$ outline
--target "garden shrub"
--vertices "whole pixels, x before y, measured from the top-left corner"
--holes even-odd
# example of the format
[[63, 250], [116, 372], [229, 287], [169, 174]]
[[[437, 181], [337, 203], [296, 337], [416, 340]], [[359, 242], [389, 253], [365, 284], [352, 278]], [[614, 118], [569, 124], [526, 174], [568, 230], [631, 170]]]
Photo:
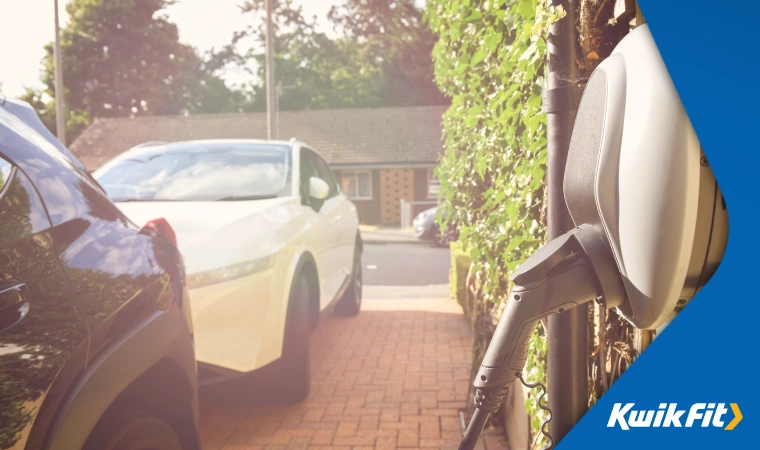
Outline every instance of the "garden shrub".
[[[508, 276], [523, 260], [543, 244], [546, 234], [543, 212], [547, 155], [546, 144], [546, 116], [541, 109], [548, 31], [549, 25], [562, 16], [564, 11], [547, 6], [547, 0], [427, 0], [426, 19], [431, 29], [440, 35], [433, 53], [436, 80], [442, 92], [453, 102], [443, 117], [445, 150], [437, 171], [445, 210], [451, 211], [447, 219], [457, 224], [462, 248], [472, 259], [478, 283], [479, 304], [471, 312], [484, 317], [473, 317], [476, 360], [472, 366], [477, 367], [506, 301], [510, 287]], [[545, 360], [546, 344], [543, 328], [539, 326], [533, 336], [525, 374], [527, 379], [545, 381]], [[544, 413], [535, 406], [535, 394], [528, 398], [526, 405], [535, 421], [533, 428], [535, 434]]]

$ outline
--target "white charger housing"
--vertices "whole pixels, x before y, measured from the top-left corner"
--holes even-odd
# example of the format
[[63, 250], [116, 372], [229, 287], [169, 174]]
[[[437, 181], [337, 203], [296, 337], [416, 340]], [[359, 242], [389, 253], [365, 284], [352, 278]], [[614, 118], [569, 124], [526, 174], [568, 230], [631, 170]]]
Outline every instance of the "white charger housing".
[[605, 298], [608, 307], [617, 307], [620, 313], [637, 328], [654, 329], [666, 322], [676, 310], [686, 304], [715, 271], [725, 249], [727, 237], [727, 219], [725, 205], [712, 173], [701, 151], [700, 144], [648, 28], [645, 24], [633, 30], [597, 68], [588, 80], [578, 111], [571, 141], [563, 188], [568, 209], [576, 225], [589, 224], [595, 228], [613, 255], [625, 287], [625, 298]]

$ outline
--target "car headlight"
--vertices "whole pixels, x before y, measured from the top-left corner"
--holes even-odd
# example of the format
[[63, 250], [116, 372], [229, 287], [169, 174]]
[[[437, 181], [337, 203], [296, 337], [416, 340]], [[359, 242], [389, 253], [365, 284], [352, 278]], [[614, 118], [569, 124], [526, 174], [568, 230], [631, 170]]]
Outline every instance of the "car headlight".
[[224, 282], [261, 272], [274, 267], [275, 258], [273, 254], [268, 256], [212, 270], [201, 272], [187, 276], [187, 280], [188, 288], [194, 289]]
[[425, 211], [421, 213], [414, 219], [414, 222], [423, 222], [427, 220], [431, 216], [435, 215], [435, 211]]

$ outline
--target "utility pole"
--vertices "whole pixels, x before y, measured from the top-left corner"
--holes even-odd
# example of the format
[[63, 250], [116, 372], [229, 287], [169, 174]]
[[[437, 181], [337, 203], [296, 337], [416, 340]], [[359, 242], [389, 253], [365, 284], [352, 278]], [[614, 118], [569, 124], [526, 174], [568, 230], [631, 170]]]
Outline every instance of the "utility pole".
[[276, 114], [275, 139], [280, 139], [280, 98], [283, 94], [285, 89], [293, 89], [297, 87], [297, 85], [283, 85], [281, 79], [276, 86], [276, 102], [275, 106]]
[[273, 23], [272, 16], [273, 0], [266, 0], [266, 14], [267, 18], [266, 31], [266, 83], [267, 117], [267, 136], [270, 140], [276, 138], [276, 84], [275, 80], [274, 53]]
[[54, 0], [55, 14], [55, 33], [54, 56], [54, 92], [56, 107], [56, 126], [57, 138], [63, 145], [67, 144], [66, 140], [65, 119], [65, 105], [63, 79], [63, 72], [60, 39], [59, 11], [58, 6], [58, 0]]
[[279, 139], [280, 135], [280, 97], [283, 92], [283, 88], [282, 81], [279, 81], [276, 86], [276, 99], [275, 106], [276, 114], [275, 139]]
[[[576, 23], [578, 0], [552, 0], [553, 6], [562, 6], [567, 15], [553, 24], [549, 29], [548, 52], [547, 89], [544, 93], [544, 109], [547, 113], [548, 183], [548, 207], [547, 211], [548, 239], [553, 239], [563, 234], [574, 226], [565, 202], [563, 188], [564, 174], [572, 131], [581, 95], [580, 76], [579, 70], [575, 64], [579, 39]], [[549, 431], [557, 444], [588, 410], [588, 303], [562, 313], [548, 317], [548, 372], [549, 406], [552, 411], [552, 419], [549, 425]]]

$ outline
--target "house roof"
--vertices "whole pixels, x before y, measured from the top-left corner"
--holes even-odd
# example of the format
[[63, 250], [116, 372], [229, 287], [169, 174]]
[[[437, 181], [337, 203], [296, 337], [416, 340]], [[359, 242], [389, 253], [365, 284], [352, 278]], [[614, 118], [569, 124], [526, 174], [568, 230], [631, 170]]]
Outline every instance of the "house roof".
[[[373, 166], [415, 164], [435, 164], [442, 153], [442, 116], [447, 106], [407, 107], [289, 111], [280, 112], [280, 138], [285, 140], [295, 137], [307, 143], [322, 154], [329, 164], [339, 166]], [[156, 116], [132, 118], [97, 118], [75, 141], [69, 148], [88, 169], [93, 170], [117, 155], [139, 144], [150, 141], [163, 141], [172, 142], [202, 139], [266, 139], [266, 113], [245, 113], [205, 114], [185, 116]]]

